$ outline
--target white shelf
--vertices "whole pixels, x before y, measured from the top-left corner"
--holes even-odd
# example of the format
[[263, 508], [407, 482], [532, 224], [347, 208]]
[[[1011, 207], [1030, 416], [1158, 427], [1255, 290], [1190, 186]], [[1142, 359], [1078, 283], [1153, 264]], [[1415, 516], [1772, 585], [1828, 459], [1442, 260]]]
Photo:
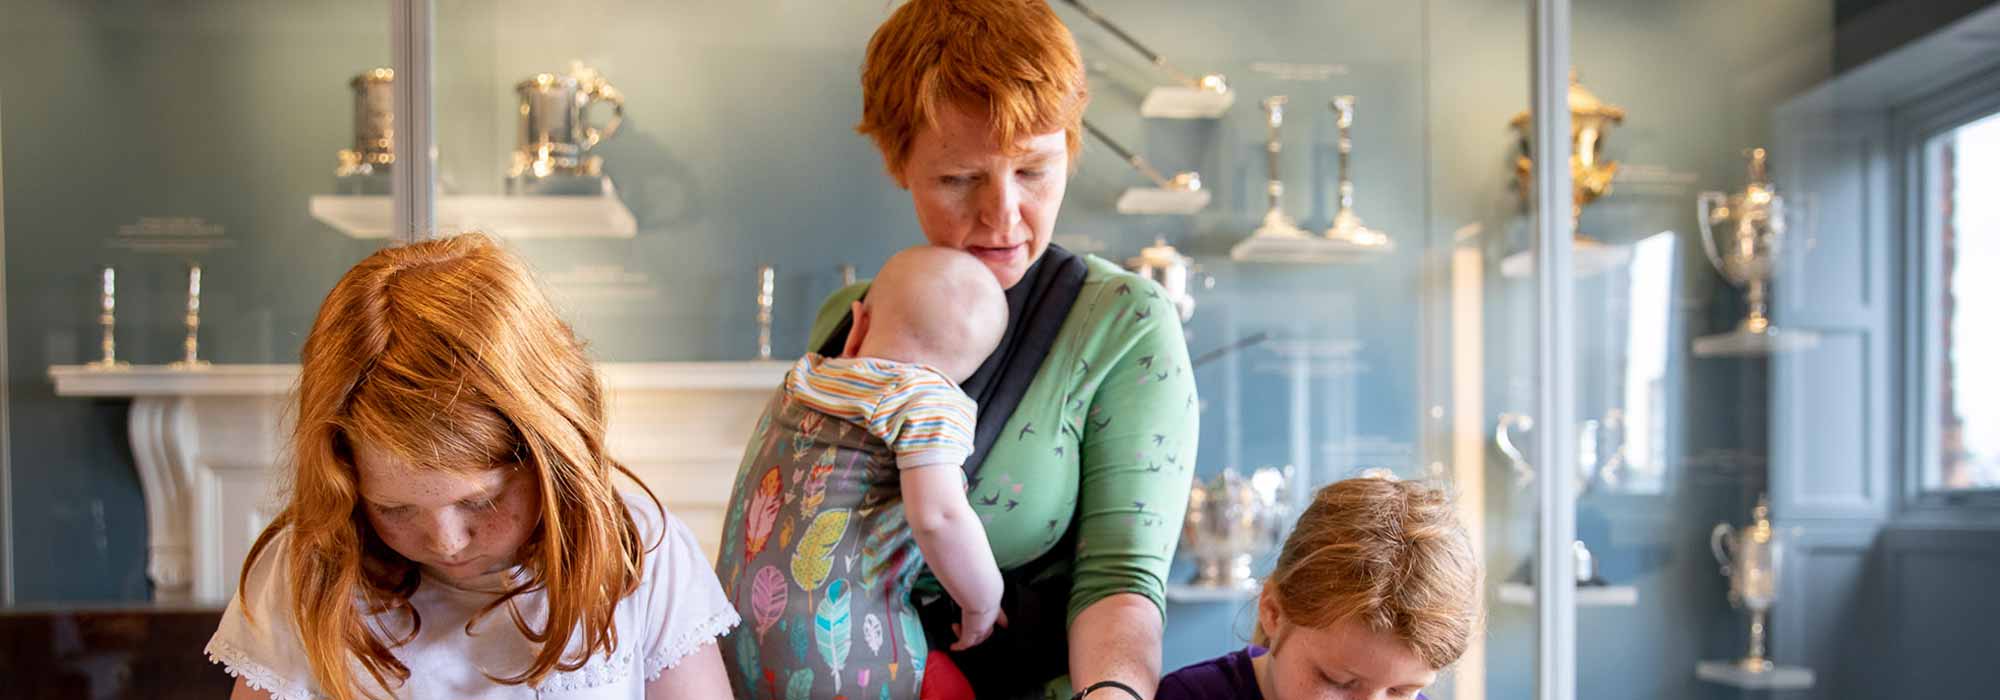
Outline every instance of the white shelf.
[[1259, 591], [1256, 586], [1237, 588], [1216, 588], [1183, 583], [1167, 585], [1166, 597], [1169, 602], [1191, 604], [1250, 601], [1255, 599]]
[[[443, 231], [479, 230], [504, 238], [633, 238], [637, 232], [636, 220], [614, 191], [609, 190], [599, 195], [447, 195], [439, 198], [436, 227]], [[392, 197], [375, 195], [315, 195], [308, 200], [311, 216], [350, 237], [364, 239], [387, 238], [392, 232]]]
[[[1632, 252], [1629, 246], [1594, 243], [1578, 243], [1573, 249], [1572, 263], [1577, 277], [1590, 277], [1625, 266], [1630, 260]], [[1523, 278], [1532, 276], [1537, 268], [1533, 251], [1522, 251], [1506, 256], [1501, 263], [1501, 273], [1505, 278]]]
[[1818, 345], [1819, 335], [1813, 331], [1772, 328], [1763, 333], [1751, 333], [1740, 328], [1724, 333], [1699, 337], [1692, 342], [1692, 353], [1698, 357], [1756, 357], [1811, 348]]
[[1210, 203], [1211, 193], [1205, 190], [1189, 192], [1156, 188], [1131, 188], [1124, 191], [1116, 202], [1116, 210], [1122, 214], [1153, 214], [1186, 215], [1197, 213]]
[[1140, 106], [1141, 116], [1148, 118], [1177, 119], [1214, 119], [1226, 112], [1234, 102], [1234, 91], [1218, 93], [1214, 91], [1182, 86], [1163, 86], [1150, 90]]
[[1261, 230], [1232, 246], [1230, 257], [1237, 262], [1283, 264], [1333, 264], [1365, 262], [1379, 258], [1393, 252], [1393, 244], [1372, 246], [1331, 239], [1301, 230], [1293, 234], [1268, 233]]
[[[299, 366], [284, 364], [214, 364], [191, 370], [162, 365], [136, 365], [105, 371], [84, 365], [57, 365], [48, 369], [58, 396], [76, 397], [221, 396], [281, 396], [290, 393], [296, 385]], [[717, 362], [603, 363], [596, 365], [607, 391], [699, 390], [772, 390], [779, 386], [792, 363], [780, 361]]]
[[[1616, 585], [1612, 586], [1577, 586], [1575, 596], [1577, 607], [1631, 607], [1637, 605], [1639, 597], [1637, 589], [1633, 586]], [[1532, 607], [1535, 603], [1535, 590], [1531, 585], [1516, 583], [1503, 583], [1499, 592], [1499, 600], [1507, 605]]]
[[1763, 672], [1751, 671], [1743, 668], [1734, 661], [1709, 660], [1698, 662], [1695, 675], [1702, 680], [1738, 688], [1758, 690], [1801, 690], [1813, 688], [1816, 681], [1815, 673], [1809, 668], [1778, 666]]

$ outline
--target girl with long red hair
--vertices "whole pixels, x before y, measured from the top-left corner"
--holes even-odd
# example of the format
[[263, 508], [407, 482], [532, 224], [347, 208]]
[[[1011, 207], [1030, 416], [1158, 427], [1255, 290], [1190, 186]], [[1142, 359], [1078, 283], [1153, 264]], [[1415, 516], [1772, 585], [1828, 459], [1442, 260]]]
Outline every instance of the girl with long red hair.
[[[282, 700], [437, 697], [714, 698], [731, 692], [714, 640], [739, 621], [691, 532], [605, 451], [605, 398], [585, 351], [519, 260], [483, 235], [465, 235], [381, 250], [347, 271], [325, 299], [302, 351], [287, 503], [250, 549], [235, 596], [206, 651], [238, 678], [232, 697]], [[620, 493], [621, 474], [644, 495]]]

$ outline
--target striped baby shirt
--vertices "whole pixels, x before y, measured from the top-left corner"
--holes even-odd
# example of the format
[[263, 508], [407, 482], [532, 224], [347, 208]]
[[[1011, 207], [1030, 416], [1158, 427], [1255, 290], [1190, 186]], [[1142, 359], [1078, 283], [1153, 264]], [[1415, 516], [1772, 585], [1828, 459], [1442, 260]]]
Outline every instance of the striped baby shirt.
[[897, 457], [898, 468], [939, 465], [962, 466], [973, 450], [977, 405], [944, 373], [924, 365], [872, 358], [826, 358], [814, 353], [802, 357], [786, 375], [786, 390], [792, 398], [820, 412], [857, 424], [889, 445]]

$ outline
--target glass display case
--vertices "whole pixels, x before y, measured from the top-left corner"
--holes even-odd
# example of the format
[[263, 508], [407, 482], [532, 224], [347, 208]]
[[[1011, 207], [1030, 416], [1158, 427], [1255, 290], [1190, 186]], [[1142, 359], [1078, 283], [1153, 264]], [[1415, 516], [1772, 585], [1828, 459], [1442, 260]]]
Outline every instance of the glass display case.
[[[1909, 692], [1973, 694], [1999, 680], [1972, 659], [2000, 614], [1977, 587], [2000, 569], [1989, 380], [1979, 367], [1981, 266], [1992, 267], [1993, 215], [1970, 194], [1995, 178], [2000, 7], [1968, 1], [1913, 14], [1914, 1], [1426, 0], [1419, 2], [1054, 0], [1089, 69], [1088, 127], [1053, 242], [1148, 275], [1181, 313], [1201, 410], [1196, 483], [1258, 490], [1272, 533], [1188, 532], [1168, 585], [1164, 668], [1171, 670], [1247, 644], [1270, 548], [1231, 544], [1280, 534], [1317, 486], [1362, 475], [1437, 482], [1452, 491], [1486, 571], [1483, 631], [1428, 698], [1872, 697]], [[298, 352], [322, 297], [344, 269], [377, 248], [463, 230], [490, 231], [527, 259], [599, 364], [611, 401], [611, 448], [713, 547], [743, 440], [830, 296], [923, 239], [909, 202], [858, 123], [862, 51], [893, 3], [426, 2], [1, 3], [0, 262], [4, 262], [4, 594], [14, 635], [59, 637], [70, 615], [129, 615], [200, 628], [234, 591], [244, 552], [271, 515]], [[63, 647], [44, 664], [105, 693], [127, 692]], [[175, 628], [110, 641], [169, 655]], [[194, 673], [215, 676], [195, 646], [183, 652]]]

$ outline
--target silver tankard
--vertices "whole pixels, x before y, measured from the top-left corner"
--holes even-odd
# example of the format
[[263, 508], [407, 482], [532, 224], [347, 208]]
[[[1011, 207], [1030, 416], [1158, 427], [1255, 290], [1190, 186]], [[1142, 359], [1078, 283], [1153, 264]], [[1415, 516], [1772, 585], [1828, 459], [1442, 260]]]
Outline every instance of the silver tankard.
[[[519, 141], [508, 172], [509, 181], [531, 180], [556, 176], [599, 176], [602, 171], [602, 158], [587, 153], [616, 133], [623, 119], [623, 98], [620, 92], [595, 71], [579, 66], [568, 75], [540, 73], [521, 82], [515, 87], [519, 98]], [[609, 121], [602, 127], [592, 126], [587, 119], [589, 107], [600, 102], [609, 104], [612, 111]]]
[[353, 148], [338, 151], [335, 175], [342, 191], [351, 194], [386, 194], [387, 183], [377, 176], [387, 175], [395, 160], [394, 147], [394, 71], [388, 68], [377, 68], [359, 74], [349, 82], [353, 92]]

